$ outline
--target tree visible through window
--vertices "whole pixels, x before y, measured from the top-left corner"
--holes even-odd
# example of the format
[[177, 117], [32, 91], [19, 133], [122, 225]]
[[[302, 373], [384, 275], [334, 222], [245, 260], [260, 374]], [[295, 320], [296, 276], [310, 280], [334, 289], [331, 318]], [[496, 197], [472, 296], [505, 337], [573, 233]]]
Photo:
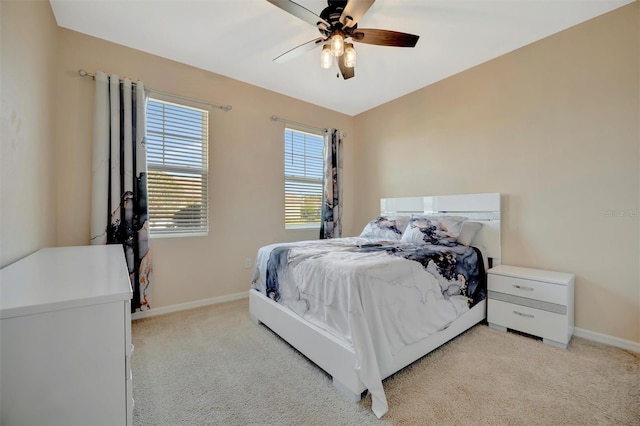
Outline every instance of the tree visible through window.
[[323, 175], [323, 137], [320, 133], [316, 134], [285, 127], [284, 138], [285, 182], [285, 229], [306, 228], [319, 228], [321, 215]]
[[151, 234], [191, 235], [198, 234], [204, 235], [208, 234], [207, 191], [208, 167], [207, 156], [208, 134], [208, 111], [190, 106], [182, 105], [150, 97], [147, 106], [147, 133], [146, 137], [148, 172], [149, 213]]

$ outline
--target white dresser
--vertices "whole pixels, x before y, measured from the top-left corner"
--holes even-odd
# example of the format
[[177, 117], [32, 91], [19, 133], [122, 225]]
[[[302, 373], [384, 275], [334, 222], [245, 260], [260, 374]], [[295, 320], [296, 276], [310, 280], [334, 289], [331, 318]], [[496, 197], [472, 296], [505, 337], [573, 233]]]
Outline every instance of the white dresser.
[[0, 424], [5, 425], [131, 425], [133, 404], [130, 359], [132, 351], [130, 301], [132, 293], [122, 245], [108, 245], [43, 249], [0, 270]]
[[505, 331], [509, 328], [543, 338], [544, 343], [566, 349], [573, 333], [574, 321], [574, 274], [548, 271], [504, 265], [500, 265], [488, 270], [488, 295], [487, 318], [489, 325], [494, 328]]

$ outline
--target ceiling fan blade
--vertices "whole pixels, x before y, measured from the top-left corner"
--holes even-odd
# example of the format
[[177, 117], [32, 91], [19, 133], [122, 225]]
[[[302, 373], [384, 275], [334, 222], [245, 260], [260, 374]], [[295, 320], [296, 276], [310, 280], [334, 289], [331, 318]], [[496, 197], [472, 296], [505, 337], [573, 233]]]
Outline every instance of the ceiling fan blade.
[[266, 0], [281, 9], [293, 15], [302, 20], [307, 22], [316, 27], [320, 24], [323, 24], [326, 28], [330, 28], [330, 24], [324, 19], [317, 15], [313, 12], [298, 4], [290, 0]]
[[337, 60], [341, 75], [342, 75], [344, 80], [346, 80], [355, 76], [355, 68], [353, 67], [346, 67], [344, 64], [343, 58], [341, 57], [336, 59], [339, 59]]
[[411, 34], [387, 30], [373, 29], [362, 29], [358, 28], [352, 33], [352, 40], [363, 43], [386, 46], [403, 47], [414, 47], [420, 36]]
[[376, 0], [349, 0], [342, 13], [339, 20], [346, 27], [353, 27], [369, 9]]
[[278, 63], [282, 63], [290, 60], [316, 48], [318, 46], [322, 45], [325, 39], [321, 37], [315, 39], [305, 43], [293, 48], [279, 56], [274, 59], [273, 61]]

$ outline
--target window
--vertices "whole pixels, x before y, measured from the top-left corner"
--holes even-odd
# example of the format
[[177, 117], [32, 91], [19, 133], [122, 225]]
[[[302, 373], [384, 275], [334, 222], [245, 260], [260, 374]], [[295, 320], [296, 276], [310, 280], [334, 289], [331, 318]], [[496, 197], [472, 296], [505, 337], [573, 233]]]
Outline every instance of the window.
[[155, 98], [153, 91], [147, 105], [147, 127], [146, 142], [147, 146], [149, 217], [151, 235], [179, 236], [208, 234], [207, 185], [208, 179], [207, 149], [208, 143], [208, 111], [190, 106], [173, 103], [162, 99]]
[[284, 137], [285, 183], [285, 229], [308, 228], [320, 228], [320, 223], [323, 188], [323, 136], [319, 133], [311, 133], [285, 127]]

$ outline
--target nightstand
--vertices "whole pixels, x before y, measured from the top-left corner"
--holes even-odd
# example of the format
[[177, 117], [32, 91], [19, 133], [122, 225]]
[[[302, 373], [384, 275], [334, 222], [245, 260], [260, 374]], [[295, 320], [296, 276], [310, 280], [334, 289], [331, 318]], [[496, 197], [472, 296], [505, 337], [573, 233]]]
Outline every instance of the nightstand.
[[504, 331], [511, 329], [519, 331], [543, 338], [543, 343], [566, 349], [573, 333], [574, 319], [574, 275], [572, 274], [504, 265], [500, 265], [488, 270], [488, 297], [487, 318], [490, 327]]

